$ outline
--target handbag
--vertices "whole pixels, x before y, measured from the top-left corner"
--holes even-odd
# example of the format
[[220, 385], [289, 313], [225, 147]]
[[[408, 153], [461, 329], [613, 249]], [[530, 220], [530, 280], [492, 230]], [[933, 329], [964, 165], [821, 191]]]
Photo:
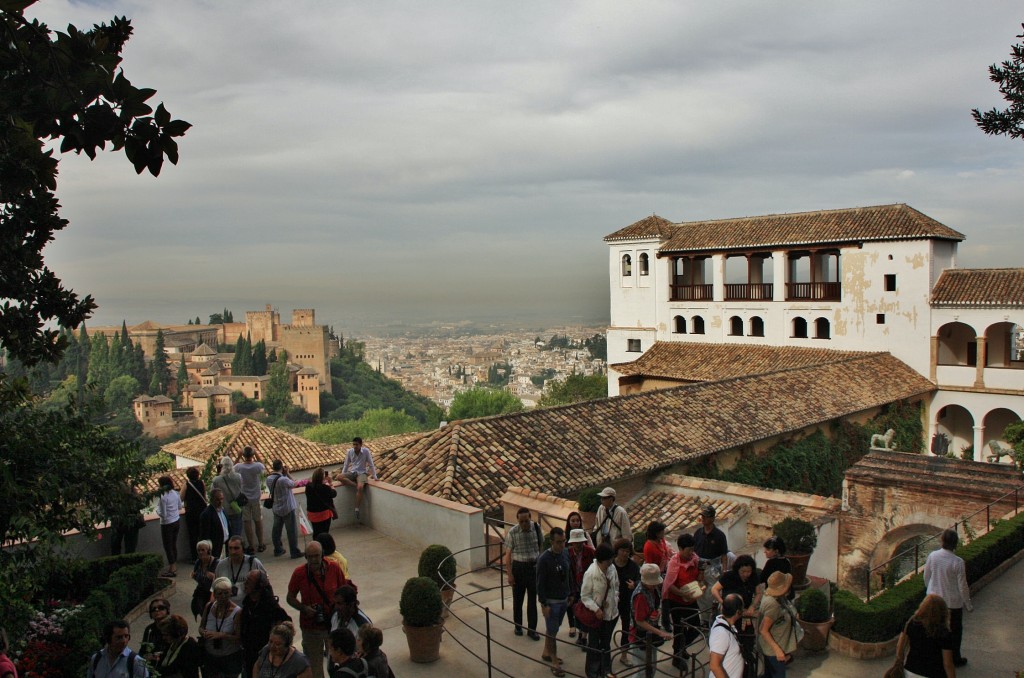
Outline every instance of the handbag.
[[[573, 606], [573, 614], [578, 625], [581, 625], [589, 629], [595, 629], [600, 627], [603, 620], [598, 618], [596, 612], [587, 607], [580, 599]], [[605, 603], [610, 589], [610, 583], [606, 580], [606, 592], [598, 609], [603, 609]]]
[[[274, 504], [274, 488], [276, 485], [276, 480], [272, 485], [268, 483], [268, 488], [269, 494], [268, 498], [263, 501], [263, 507], [267, 509], [272, 509]], [[278, 475], [278, 480], [280, 477]]]
[[904, 669], [904, 664], [906, 655], [909, 649], [909, 637], [906, 632], [913, 618], [912, 616], [907, 622], [901, 634], [900, 640], [897, 647], [896, 657], [894, 663], [885, 673], [883, 678], [904, 678], [905, 674]]

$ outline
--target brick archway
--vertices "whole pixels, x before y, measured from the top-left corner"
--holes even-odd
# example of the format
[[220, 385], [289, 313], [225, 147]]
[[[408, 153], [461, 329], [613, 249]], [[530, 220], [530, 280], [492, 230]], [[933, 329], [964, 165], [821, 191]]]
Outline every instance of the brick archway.
[[[916, 533], [923, 534], [922, 525], [934, 533], [1024, 484], [1019, 471], [1006, 465], [948, 459], [944, 457], [884, 451], [872, 451], [846, 472], [845, 510], [840, 514], [838, 582], [841, 587], [863, 595], [869, 568], [888, 559], [898, 544]], [[984, 512], [971, 522], [975, 530], [984, 530], [985, 517]], [[993, 514], [1001, 515], [1013, 507], [1012, 496], [1006, 506]]]

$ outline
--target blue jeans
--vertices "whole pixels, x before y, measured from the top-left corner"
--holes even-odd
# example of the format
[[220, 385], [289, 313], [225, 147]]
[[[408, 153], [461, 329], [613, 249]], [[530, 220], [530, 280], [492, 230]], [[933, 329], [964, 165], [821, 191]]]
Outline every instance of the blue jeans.
[[767, 678], [786, 678], [787, 666], [788, 665], [783, 662], [778, 661], [776, 657], [772, 655], [765, 655], [765, 671], [764, 676]]
[[274, 513], [274, 517], [271, 536], [276, 556], [284, 552], [281, 537], [282, 527], [286, 528], [289, 544], [290, 553], [292, 556], [303, 555], [298, 546], [296, 514], [294, 510], [283, 516]]
[[546, 631], [547, 635], [553, 637], [557, 635], [568, 606], [567, 601], [564, 600], [560, 601], [548, 601], [549, 614], [545, 617]]

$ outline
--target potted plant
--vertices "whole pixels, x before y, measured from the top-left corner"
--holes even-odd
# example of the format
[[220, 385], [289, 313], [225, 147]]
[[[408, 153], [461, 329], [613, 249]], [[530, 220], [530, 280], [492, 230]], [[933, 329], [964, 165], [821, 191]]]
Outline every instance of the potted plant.
[[817, 544], [817, 533], [813, 525], [807, 521], [796, 518], [787, 518], [773, 525], [773, 533], [782, 539], [786, 548], [786, 556], [792, 565], [793, 585], [794, 590], [801, 590], [808, 587], [807, 571], [810, 558]]
[[439, 659], [439, 648], [443, 632], [442, 604], [440, 591], [434, 580], [428, 577], [415, 577], [407, 580], [401, 594], [400, 603], [400, 613], [403, 619], [403, 630], [406, 635], [409, 648], [411, 661], [418, 663], [429, 663]]
[[437, 585], [441, 593], [443, 608], [442, 615], [446, 617], [454, 596], [455, 589], [456, 565], [452, 552], [445, 545], [433, 544], [422, 551], [418, 566], [418, 576], [431, 578]]
[[799, 615], [799, 622], [805, 633], [801, 642], [804, 648], [809, 651], [823, 651], [827, 646], [827, 639], [833, 620], [829, 610], [829, 603], [828, 598], [824, 592], [816, 588], [811, 588], [804, 591], [797, 599], [795, 604]]
[[581, 491], [578, 497], [578, 509], [582, 517], [584, 529], [589, 532], [593, 530], [596, 520], [596, 514], [597, 510], [600, 505], [600, 499], [598, 495], [600, 490], [596, 488], [589, 488]]

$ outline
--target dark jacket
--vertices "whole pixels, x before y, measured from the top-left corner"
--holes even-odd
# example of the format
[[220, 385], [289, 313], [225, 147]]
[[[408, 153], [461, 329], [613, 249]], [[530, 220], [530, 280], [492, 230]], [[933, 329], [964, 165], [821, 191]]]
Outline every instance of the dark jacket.
[[568, 554], [564, 550], [557, 555], [549, 549], [541, 554], [537, 561], [536, 573], [537, 579], [537, 597], [541, 605], [546, 605], [548, 600], [565, 600], [573, 593], [573, 588]]
[[249, 667], [250, 672], [260, 651], [268, 642], [271, 631], [278, 623], [292, 620], [285, 610], [280, 606], [278, 598], [265, 592], [254, 605], [248, 597], [244, 598], [238, 618], [240, 633], [240, 639], [243, 649], [245, 666]]
[[214, 506], [211, 504], [204, 509], [200, 515], [199, 534], [200, 540], [209, 540], [212, 545], [212, 554], [216, 559], [221, 556], [224, 543], [223, 528]]

